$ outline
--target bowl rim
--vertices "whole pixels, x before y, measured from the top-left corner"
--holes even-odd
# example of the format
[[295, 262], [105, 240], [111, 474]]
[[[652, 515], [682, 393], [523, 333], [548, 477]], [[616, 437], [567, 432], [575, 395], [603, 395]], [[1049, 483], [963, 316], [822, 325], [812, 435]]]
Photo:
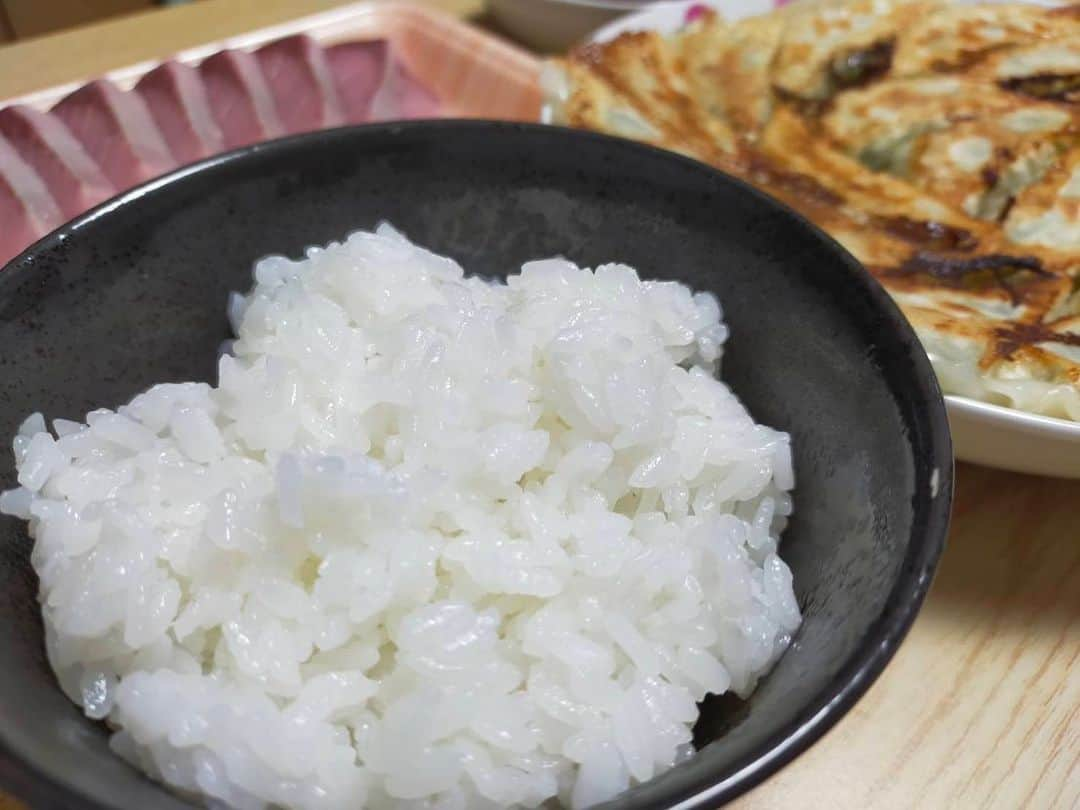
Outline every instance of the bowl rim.
[[[811, 231], [832, 250], [857, 294], [870, 299], [883, 318], [883, 330], [891, 330], [907, 347], [913, 373], [909, 392], [921, 420], [908, 435], [914, 455], [915, 508], [908, 545], [896, 579], [880, 613], [830, 682], [791, 720], [734, 763], [725, 777], [697, 779], [675, 796], [669, 810], [691, 810], [718, 806], [755, 787], [790, 762], [830, 730], [870, 687], [896, 653], [925, 600], [946, 541], [954, 491], [954, 463], [945, 402], [929, 360], [909, 324], [888, 294], [843, 246], [790, 207], [739, 178], [688, 157], [650, 145], [598, 133], [545, 124], [477, 119], [435, 119], [355, 125], [302, 133], [246, 146], [190, 164], [117, 195], [46, 235], [0, 268], [0, 279], [34, 272], [37, 255], [56, 248], [74, 233], [153, 194], [167, 194], [170, 188], [193, 176], [222, 171], [238, 162], [287, 158], [291, 152], [318, 149], [321, 143], [413, 132], [456, 130], [505, 133], [497, 137], [529, 137], [601, 142], [606, 148], [638, 154], [642, 160], [665, 160], [720, 179], [768, 205], [785, 211], [794, 226]], [[118, 806], [99, 802], [15, 752], [0, 728], [0, 785], [37, 807], [113, 810]], [[615, 807], [622, 796], [597, 807]]]

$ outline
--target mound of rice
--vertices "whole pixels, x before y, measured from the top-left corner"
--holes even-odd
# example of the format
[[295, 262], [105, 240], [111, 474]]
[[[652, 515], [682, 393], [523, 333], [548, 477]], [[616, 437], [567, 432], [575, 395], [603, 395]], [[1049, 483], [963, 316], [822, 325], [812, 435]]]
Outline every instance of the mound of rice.
[[455, 262], [416, 247], [387, 225], [308, 252], [301, 262], [273, 256], [256, 264], [254, 290], [229, 302], [237, 340], [220, 361], [220, 384], [160, 384], [116, 410], [91, 411], [83, 423], [30, 416], [13, 442], [20, 487], [0, 496], [0, 510], [30, 521], [50, 661], [66, 693], [91, 717], [109, 722], [114, 751], [171, 787], [241, 808], [504, 808], [558, 801], [579, 809], [610, 798], [688, 757], [697, 701], [708, 692], [747, 694], [785, 648], [800, 621], [789, 570], [777, 554], [778, 536], [790, 511], [793, 479], [788, 436], [757, 424], [714, 372], [726, 334], [716, 299], [674, 283], [642, 282], [630, 267], [612, 264], [585, 271], [562, 259], [529, 262], [503, 284], [467, 277]]

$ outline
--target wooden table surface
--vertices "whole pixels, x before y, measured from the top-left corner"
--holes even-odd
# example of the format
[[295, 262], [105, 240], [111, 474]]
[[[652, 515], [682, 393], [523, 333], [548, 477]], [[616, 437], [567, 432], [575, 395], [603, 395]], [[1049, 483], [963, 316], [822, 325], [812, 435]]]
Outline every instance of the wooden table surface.
[[[1040, 479], [960, 464], [958, 468], [956, 506], [948, 548], [927, 603], [899, 653], [867, 695], [824, 739], [770, 780], [730, 806], [742, 810], [888, 810], [974, 808], [1080, 809], [1080, 481]], [[343, 0], [207, 0], [0, 48], [0, 99], [63, 83], [332, 6]], [[483, 0], [426, 0], [458, 15], [480, 12]], [[19, 803], [0, 795], [0, 810], [17, 810]]]

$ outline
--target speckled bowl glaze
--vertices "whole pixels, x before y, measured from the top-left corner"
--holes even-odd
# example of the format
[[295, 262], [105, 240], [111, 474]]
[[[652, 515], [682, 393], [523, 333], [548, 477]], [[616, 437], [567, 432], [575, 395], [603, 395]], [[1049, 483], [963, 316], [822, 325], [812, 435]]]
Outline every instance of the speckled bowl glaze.
[[[260, 145], [187, 168], [115, 199], [41, 241], [0, 272], [0, 436], [9, 437], [30, 411], [77, 419], [94, 407], [118, 405], [158, 381], [214, 380], [217, 347], [227, 334], [226, 293], [249, 285], [251, 262], [269, 253], [291, 254], [386, 218], [422, 245], [453, 256], [474, 272], [499, 276], [528, 259], [560, 253], [586, 266], [617, 259], [633, 265], [646, 277], [673, 279], [719, 294], [731, 332], [722, 373], [758, 420], [792, 433], [797, 477], [795, 515], [782, 545], [806, 619], [793, 644], [749, 701], [708, 700], [696, 729], [700, 755], [608, 805], [626, 808], [710, 808], [746, 790], [806, 749], [853, 705], [892, 656], [919, 609], [944, 543], [952, 491], [952, 458], [944, 407], [928, 361], [897, 309], [845, 251], [798, 216], [744, 184], [695, 162], [629, 142], [548, 127], [482, 122], [432, 122], [332, 130]], [[0, 784], [40, 807], [172, 809], [188, 806], [109, 753], [106, 729], [85, 719], [58, 689], [45, 660], [25, 525], [3, 517], [0, 528]], [[5, 451], [0, 462], [0, 487], [13, 484], [13, 460]]]

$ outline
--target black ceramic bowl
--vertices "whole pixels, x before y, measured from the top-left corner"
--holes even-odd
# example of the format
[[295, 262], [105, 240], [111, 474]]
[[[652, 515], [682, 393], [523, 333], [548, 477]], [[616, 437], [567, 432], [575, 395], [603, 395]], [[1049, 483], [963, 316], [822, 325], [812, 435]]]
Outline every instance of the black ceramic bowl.
[[[214, 380], [217, 348], [227, 334], [226, 293], [249, 286], [252, 261], [269, 253], [292, 254], [386, 218], [422, 245], [453, 256], [472, 272], [498, 275], [528, 259], [561, 253], [586, 266], [619, 259], [649, 277], [673, 279], [719, 294], [731, 333], [722, 374], [758, 420], [792, 433], [796, 468], [795, 515], [782, 545], [806, 619], [791, 647], [748, 702], [707, 701], [696, 732], [704, 749], [696, 758], [611, 803], [624, 808], [711, 807], [750, 788], [809, 746], [849, 709], [891, 658], [924, 599], [945, 536], [952, 489], [952, 459], [943, 403], [928, 361], [898, 310], [846, 252], [803, 219], [742, 183], [693, 161], [625, 141], [548, 127], [478, 122], [435, 122], [335, 130], [255, 146], [175, 173], [106, 204], [38, 243], [0, 273], [0, 433], [5, 443], [30, 411], [76, 419], [97, 406], [117, 406], [156, 381]], [[0, 517], [0, 784], [40, 807], [161, 809], [188, 806], [110, 754], [105, 728], [90, 722], [61, 694], [46, 664], [26, 527], [14, 519]], [[0, 489], [13, 485], [13, 462], [6, 450], [0, 460]]]

